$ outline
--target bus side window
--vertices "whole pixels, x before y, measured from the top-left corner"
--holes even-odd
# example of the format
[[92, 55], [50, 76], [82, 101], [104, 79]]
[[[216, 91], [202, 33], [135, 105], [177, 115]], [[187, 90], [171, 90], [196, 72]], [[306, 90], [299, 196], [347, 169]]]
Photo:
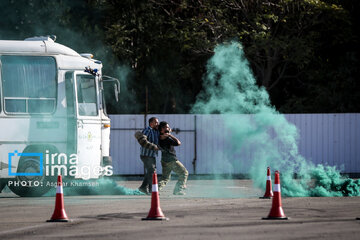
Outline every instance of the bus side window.
[[11, 114], [49, 114], [55, 112], [57, 92], [57, 76], [56, 63], [54, 57], [42, 56], [9, 56], [3, 55], [1, 57], [2, 69], [1, 68], [4, 105], [4, 111]]

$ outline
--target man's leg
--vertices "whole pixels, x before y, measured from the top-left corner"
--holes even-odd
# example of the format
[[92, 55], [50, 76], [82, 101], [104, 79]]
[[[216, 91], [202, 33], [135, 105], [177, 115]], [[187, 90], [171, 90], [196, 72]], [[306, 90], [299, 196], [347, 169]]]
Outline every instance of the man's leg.
[[146, 158], [144, 156], [140, 156], [140, 158], [144, 165], [144, 176], [141, 186], [139, 188], [140, 191], [146, 194], [148, 193], [147, 187], [148, 183], [147, 185], [147, 180], [146, 176], [147, 170], [145, 166]]
[[177, 174], [178, 178], [178, 180], [175, 186], [174, 191], [173, 193], [177, 195], [184, 195], [185, 193], [186, 184], [188, 176], [188, 171], [180, 161], [175, 161], [173, 165], [173, 171]]
[[161, 179], [158, 184], [159, 190], [160, 191], [170, 180], [172, 168], [172, 166], [171, 162], [167, 162], [161, 161], [162, 167], [162, 175]]
[[147, 176], [148, 190], [150, 194], [152, 191], [152, 182], [153, 184], [152, 179], [153, 175], [156, 170], [156, 158], [154, 157], [149, 157], [148, 164], [146, 168], [147, 168]]
[[142, 183], [139, 189], [143, 190], [147, 192], [151, 192], [152, 180], [152, 176], [156, 168], [156, 160], [154, 157], [140, 156], [140, 157], [144, 164], [145, 172], [144, 178]]

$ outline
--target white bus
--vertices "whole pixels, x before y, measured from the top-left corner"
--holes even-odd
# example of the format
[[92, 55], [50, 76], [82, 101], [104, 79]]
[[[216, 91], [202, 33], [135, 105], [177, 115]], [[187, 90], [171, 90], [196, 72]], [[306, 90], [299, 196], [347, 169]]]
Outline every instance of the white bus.
[[51, 187], [58, 174], [70, 179], [94, 179], [112, 174], [111, 158], [109, 154], [110, 140], [110, 120], [106, 113], [104, 98], [104, 82], [110, 83], [113, 87], [116, 99], [121, 88], [118, 79], [102, 76], [102, 62], [92, 59], [91, 54], [80, 54], [65, 46], [54, 42], [54, 37], [32, 37], [21, 41], [0, 40], [0, 188], [0, 192], [6, 184], [16, 194], [20, 196], [40, 196], [47, 192]]

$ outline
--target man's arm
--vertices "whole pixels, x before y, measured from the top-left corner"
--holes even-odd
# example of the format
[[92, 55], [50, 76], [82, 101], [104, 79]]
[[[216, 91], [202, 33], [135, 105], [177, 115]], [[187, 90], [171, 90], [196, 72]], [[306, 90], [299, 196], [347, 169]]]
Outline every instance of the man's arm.
[[139, 131], [138, 130], [135, 134], [135, 137], [140, 145], [145, 148], [147, 148], [151, 150], [157, 150], [159, 149], [157, 145], [150, 142], [148, 140], [146, 135]]
[[181, 144], [180, 140], [171, 134], [170, 133], [166, 133], [162, 135], [160, 135], [160, 139], [163, 139], [161, 140], [165, 139], [169, 137], [175, 144], [173, 145], [177, 146], [181, 145]]
[[170, 134], [169, 133], [169, 137], [172, 138], [176, 143], [177, 141], [178, 146], [181, 145], [181, 141], [177, 138], [174, 136]]

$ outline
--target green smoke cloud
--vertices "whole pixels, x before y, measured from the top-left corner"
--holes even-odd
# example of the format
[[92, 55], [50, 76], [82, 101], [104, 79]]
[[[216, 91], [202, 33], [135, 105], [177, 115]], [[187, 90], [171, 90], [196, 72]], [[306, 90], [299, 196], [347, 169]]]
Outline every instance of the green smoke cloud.
[[[320, 165], [316, 166], [306, 160], [299, 154], [298, 145], [299, 134], [297, 128], [292, 124], [270, 104], [269, 96], [265, 88], [258, 86], [243, 52], [241, 44], [237, 42], [218, 45], [214, 50], [215, 54], [207, 63], [207, 73], [203, 80], [204, 89], [199, 95], [192, 109], [192, 113], [203, 114], [221, 114], [229, 139], [225, 148], [220, 150], [226, 151], [225, 158], [215, 162], [228, 166], [248, 167], [250, 175], [256, 187], [264, 187], [265, 182], [266, 167], [270, 166], [273, 170], [280, 170], [281, 178], [282, 194], [286, 196], [359, 196], [359, 181], [355, 181], [342, 177], [337, 169], [333, 167]], [[257, 149], [247, 156], [246, 164], [239, 163], [239, 159], [233, 156], [241, 156], [242, 152]], [[293, 179], [296, 172], [297, 179]]]
[[[123, 186], [118, 185], [114, 179], [102, 178], [97, 180], [92, 181], [82, 180], [75, 180], [64, 182], [63, 190], [65, 196], [91, 195], [145, 195], [137, 189], [133, 189], [127, 188]], [[54, 196], [55, 194], [56, 188], [53, 188], [52, 190], [45, 194], [45, 196]]]

